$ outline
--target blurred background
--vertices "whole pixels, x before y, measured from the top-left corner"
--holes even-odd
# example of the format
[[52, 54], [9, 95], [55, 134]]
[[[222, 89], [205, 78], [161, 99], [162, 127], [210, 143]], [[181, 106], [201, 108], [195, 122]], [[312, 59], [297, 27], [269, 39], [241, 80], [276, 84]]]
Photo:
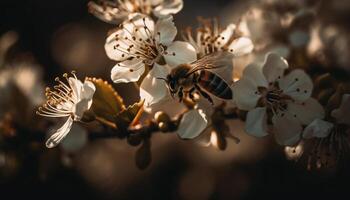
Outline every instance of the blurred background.
[[[211, 146], [205, 148], [194, 141], [180, 141], [175, 134], [157, 134], [152, 137], [152, 163], [146, 170], [140, 170], [135, 166], [134, 157], [137, 148], [129, 145], [125, 140], [111, 139], [88, 141], [88, 129], [97, 132], [102, 128], [96, 125], [75, 125], [72, 131], [60, 146], [54, 149], [45, 149], [43, 143], [47, 131], [55, 128], [57, 121], [49, 121], [35, 115], [35, 109], [44, 100], [44, 86], [54, 84], [54, 77], [76, 69], [79, 77], [99, 77], [110, 81], [110, 71], [114, 63], [107, 58], [103, 47], [107, 32], [115, 26], [102, 22], [87, 12], [87, 0], [62, 0], [58, 1], [28, 0], [7, 1], [1, 0], [0, 5], [0, 186], [0, 199], [21, 199], [25, 198], [46, 199], [221, 199], [308, 199], [322, 199], [337, 198], [349, 196], [348, 183], [350, 175], [348, 162], [344, 162], [340, 167], [330, 169], [309, 171], [301, 162], [288, 161], [284, 153], [284, 149], [276, 145], [272, 138], [256, 139], [243, 133], [243, 123], [237, 120], [230, 123], [231, 132], [242, 140], [238, 145], [229, 140], [228, 147], [225, 151], [220, 151]], [[266, 0], [262, 1], [232, 0], [184, 0], [184, 9], [175, 16], [175, 23], [180, 31], [188, 26], [197, 26], [197, 15], [207, 18], [218, 17], [223, 27], [229, 23], [236, 23], [240, 22], [242, 33], [250, 36], [256, 45], [255, 53], [236, 61], [236, 76], [240, 76], [240, 69], [253, 59], [259, 59], [266, 51], [275, 51], [290, 59], [292, 63], [308, 70], [308, 63], [318, 67], [316, 73], [332, 71], [342, 79], [347, 79], [350, 71], [350, 42], [349, 33], [350, 1], [346, 0], [324, 1], [308, 0]], [[138, 99], [138, 93], [131, 84], [113, 85], [129, 105]], [[312, 17], [303, 12], [312, 10]]]

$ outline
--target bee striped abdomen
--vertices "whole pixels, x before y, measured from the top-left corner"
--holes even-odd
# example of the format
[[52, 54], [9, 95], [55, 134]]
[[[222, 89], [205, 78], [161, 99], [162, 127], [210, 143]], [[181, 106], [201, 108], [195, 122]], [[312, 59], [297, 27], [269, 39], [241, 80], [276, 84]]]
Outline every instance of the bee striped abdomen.
[[217, 75], [209, 71], [205, 70], [201, 70], [200, 73], [199, 79], [198, 80], [198, 84], [203, 88], [212, 94], [220, 98], [225, 99], [232, 99], [232, 92], [230, 88], [226, 82], [221, 78]]

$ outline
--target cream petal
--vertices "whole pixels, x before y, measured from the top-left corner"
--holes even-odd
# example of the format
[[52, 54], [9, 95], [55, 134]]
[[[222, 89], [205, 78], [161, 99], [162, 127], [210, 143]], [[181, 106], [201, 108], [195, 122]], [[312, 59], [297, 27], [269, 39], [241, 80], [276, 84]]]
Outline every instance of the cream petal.
[[311, 78], [302, 70], [298, 69], [293, 71], [279, 81], [279, 85], [281, 89], [282, 89], [284, 93], [290, 96], [295, 100], [300, 101], [304, 101], [308, 99], [311, 95], [313, 88], [313, 84]]
[[336, 119], [338, 123], [350, 125], [350, 119], [349, 115], [350, 107], [350, 94], [344, 94], [342, 98], [342, 100], [341, 104], [339, 108], [332, 111], [331, 115]]
[[184, 114], [180, 122], [179, 126], [177, 130], [177, 133], [181, 139], [192, 139], [198, 136], [204, 131], [207, 126], [208, 122], [207, 118], [203, 111], [199, 109], [200, 110], [193, 109]]
[[[123, 26], [126, 27], [129, 32], [137, 27], [137, 28], [141, 27], [145, 27], [146, 26], [147, 28], [152, 34], [153, 35], [155, 27], [155, 24], [151, 17], [140, 13], [134, 13], [129, 15], [129, 19], [125, 24], [124, 22]], [[148, 33], [149, 35], [149, 32]]]
[[197, 58], [197, 54], [193, 46], [186, 42], [178, 41], [176, 41], [170, 45], [166, 51], [166, 53], [164, 56], [165, 59], [168, 65], [172, 66], [170, 67], [175, 67], [181, 64], [189, 63], [194, 62]]
[[130, 43], [128, 40], [127, 42], [116, 40], [118, 34], [118, 38], [131, 37], [130, 34], [122, 30], [118, 30], [116, 31], [107, 37], [106, 42], [104, 47], [105, 49], [105, 51], [108, 57], [113, 60], [120, 61], [126, 60], [129, 56], [127, 50], [130, 44]]
[[245, 124], [245, 129], [248, 134], [257, 137], [263, 137], [267, 135], [268, 135], [267, 130], [267, 120], [266, 107], [258, 107], [248, 112], [247, 117]]
[[77, 101], [80, 100], [81, 96], [81, 92], [83, 88], [83, 83], [79, 80], [75, 78], [71, 77], [68, 80], [70, 87], [73, 91], [73, 93]]
[[168, 68], [166, 65], [162, 66], [162, 65], [155, 64], [152, 69], [144, 79], [141, 84], [140, 89], [140, 98], [144, 100], [145, 100], [145, 106], [148, 107], [159, 102], [166, 97], [168, 93], [168, 89], [164, 80], [157, 79], [159, 78], [165, 78], [169, 72]]
[[219, 49], [227, 44], [230, 40], [236, 29], [236, 25], [234, 24], [229, 24], [220, 34], [218, 38], [215, 43], [215, 46]]
[[327, 137], [330, 133], [333, 127], [333, 124], [323, 120], [319, 119], [316, 119], [306, 127], [303, 132], [303, 138], [309, 139], [312, 138], [316, 137], [317, 138], [322, 138]]
[[251, 63], [245, 68], [242, 75], [243, 77], [251, 80], [257, 86], [266, 87], [267, 89], [268, 83], [266, 79], [261, 70], [261, 68], [258, 64], [254, 63]]
[[88, 100], [92, 99], [94, 94], [96, 90], [96, 87], [95, 86], [91, 81], [85, 80], [82, 91], [82, 98], [84, 99], [88, 99]]
[[274, 53], [269, 53], [266, 57], [263, 66], [263, 73], [269, 83], [272, 83], [282, 78], [285, 70], [288, 68], [288, 64], [286, 60], [278, 55]]
[[91, 100], [86, 99], [82, 99], [82, 100], [75, 104], [74, 107], [74, 111], [73, 109], [74, 115], [74, 120], [77, 121], [81, 120], [83, 116], [84, 112], [88, 110], [92, 102]]
[[313, 120], [318, 119], [323, 119], [325, 115], [325, 112], [322, 106], [317, 100], [313, 98], [309, 98], [309, 99], [301, 103], [296, 102], [294, 103], [289, 103], [287, 108], [289, 113], [293, 116], [300, 120], [300, 122], [304, 125], [306, 125], [312, 122]]
[[272, 120], [273, 124], [273, 130], [272, 130], [275, 136], [276, 141], [281, 145], [290, 146], [296, 145], [297, 144], [301, 137], [302, 129], [303, 129], [298, 119], [297, 119], [293, 116], [287, 112], [282, 112], [278, 114], [273, 116]]
[[250, 39], [246, 37], [242, 37], [235, 39], [228, 47], [228, 51], [232, 53], [237, 57], [239, 56], [243, 56], [244, 55], [252, 52], [254, 48], [254, 46], [251, 40], [252, 39]]
[[122, 11], [112, 5], [108, 5], [101, 3], [96, 3], [92, 1], [89, 1], [88, 6], [90, 14], [91, 13], [96, 17], [105, 22], [109, 23], [116, 24], [120, 23], [120, 20], [127, 17], [129, 13], [129, 12]]
[[[135, 82], [139, 80], [139, 79], [145, 71], [145, 66], [143, 62], [139, 60], [138, 61], [138, 62], [133, 63], [133, 64], [128, 61], [126, 62], [119, 63], [113, 67], [112, 71], [111, 72], [111, 79], [116, 83], [122, 83]], [[130, 65], [126, 64], [129, 63], [130, 63]]]
[[237, 105], [238, 108], [242, 110], [250, 110], [256, 107], [258, 100], [261, 96], [257, 92], [257, 86], [254, 82], [249, 79], [245, 78], [241, 78], [240, 80], [234, 83], [233, 88], [234, 100]]
[[156, 25], [156, 35], [157, 33], [156, 39], [158, 42], [159, 43], [163, 45], [168, 46], [172, 43], [174, 39], [177, 34], [177, 29], [173, 21], [173, 18], [174, 17], [170, 16], [166, 18], [159, 19]]
[[155, 8], [154, 8], [153, 12], [156, 17], [161, 18], [169, 15], [178, 13], [183, 7], [183, 0], [165, 0], [165, 1]]
[[64, 139], [71, 129], [72, 125], [74, 120], [70, 117], [69, 117], [63, 126], [60, 128], [52, 135], [50, 137], [46, 142], [46, 147], [48, 148], [52, 148], [56, 146]]

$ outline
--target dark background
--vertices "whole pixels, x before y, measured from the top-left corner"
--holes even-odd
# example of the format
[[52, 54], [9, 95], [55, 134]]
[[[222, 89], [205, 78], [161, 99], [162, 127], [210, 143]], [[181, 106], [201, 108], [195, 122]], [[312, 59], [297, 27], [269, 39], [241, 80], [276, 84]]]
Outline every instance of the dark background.
[[[131, 184], [121, 192], [112, 192], [108, 194], [102, 193], [110, 189], [98, 190], [82, 177], [77, 169], [63, 167], [57, 164], [53, 171], [48, 178], [39, 178], [42, 170], [39, 166], [40, 161], [38, 157], [27, 152], [23, 152], [23, 164], [19, 174], [9, 180], [0, 180], [0, 199], [129, 199], [177, 199], [181, 198], [176, 189], [180, 178], [190, 165], [184, 155], [187, 151], [180, 151], [176, 150], [162, 162], [153, 167], [151, 172], [139, 172], [147, 175]], [[213, 199], [298, 199], [349, 199], [349, 187], [350, 173], [347, 167], [340, 168], [336, 173], [310, 172], [294, 163], [286, 160], [280, 148], [254, 163], [239, 162], [234, 164], [228, 163], [225, 170], [211, 168], [213, 174], [217, 174], [213, 192], [208, 198]], [[70, 69], [62, 67], [62, 62], [54, 56], [53, 47], [56, 39], [61, 31], [71, 30], [65, 25], [73, 23], [94, 31], [92, 39], [96, 44], [92, 50], [104, 53], [103, 44], [106, 33], [112, 26], [101, 22], [87, 12], [87, 1], [79, 0], [60, 0], [56, 1], [40, 0], [21, 0], [17, 1], [1, 0], [0, 5], [0, 35], [9, 30], [15, 31], [19, 34], [20, 38], [16, 48], [26, 52], [30, 52], [36, 60], [43, 67], [44, 81], [51, 83], [54, 77]], [[194, 16], [212, 17], [220, 15], [220, 11], [232, 1], [226, 0], [185, 0], [185, 7], [175, 18], [180, 28], [197, 22]], [[96, 76], [109, 78], [109, 70], [102, 69], [95, 70], [88, 69], [81, 71], [80, 76]], [[95, 56], [100, 60], [97, 65], [106, 66], [112, 66], [113, 62], [109, 61], [103, 54]], [[60, 158], [55, 151], [48, 150], [50, 157], [46, 162], [57, 163]], [[197, 176], [194, 176], [193, 184], [201, 184], [201, 179], [196, 180]], [[249, 179], [249, 185], [242, 192], [239, 188], [246, 184]], [[69, 41], [63, 48], [69, 49], [69, 45], [73, 45], [74, 41]]]

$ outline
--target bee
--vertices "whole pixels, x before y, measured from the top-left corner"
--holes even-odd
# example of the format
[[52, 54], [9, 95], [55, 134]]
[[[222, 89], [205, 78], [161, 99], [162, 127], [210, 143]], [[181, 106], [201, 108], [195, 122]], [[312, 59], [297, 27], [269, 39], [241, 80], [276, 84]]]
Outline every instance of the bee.
[[231, 89], [227, 82], [214, 72], [209, 70], [231, 66], [232, 64], [232, 54], [227, 52], [216, 52], [205, 56], [198, 60], [188, 64], [182, 64], [174, 68], [167, 76], [165, 80], [167, 84], [170, 93], [173, 97], [176, 95], [178, 96], [180, 103], [186, 93], [193, 102], [194, 100], [193, 92], [197, 91], [212, 104], [214, 104], [212, 99], [209, 93], [217, 97], [225, 100], [229, 100], [233, 98], [233, 94]]

